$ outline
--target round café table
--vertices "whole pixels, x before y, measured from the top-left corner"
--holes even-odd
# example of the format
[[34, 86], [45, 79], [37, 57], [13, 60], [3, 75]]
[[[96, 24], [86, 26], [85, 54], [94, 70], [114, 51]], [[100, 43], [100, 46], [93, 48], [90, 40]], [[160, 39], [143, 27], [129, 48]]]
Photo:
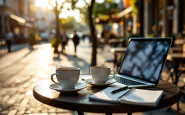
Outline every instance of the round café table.
[[163, 108], [170, 106], [179, 101], [181, 96], [180, 89], [175, 85], [171, 83], [164, 81], [160, 80], [158, 86], [154, 88], [149, 88], [147, 89], [156, 90], [163, 90], [165, 94], [161, 100], [160, 101], [157, 107], [146, 107], [133, 105], [123, 104], [113, 104], [101, 102], [91, 101], [89, 100], [89, 96], [103, 89], [102, 87], [94, 87], [90, 85], [88, 85], [85, 89], [81, 90], [76, 93], [72, 94], [63, 94], [59, 92], [53, 90], [48, 87], [53, 83], [48, 80], [45, 80], [40, 82], [33, 88], [33, 94], [35, 98], [39, 101], [43, 103], [54, 107], [76, 111], [79, 115], [83, 115], [83, 112], [103, 113], [106, 113], [106, 115], [110, 115], [113, 113], [126, 113], [131, 114], [134, 112], [142, 112], [160, 109]]

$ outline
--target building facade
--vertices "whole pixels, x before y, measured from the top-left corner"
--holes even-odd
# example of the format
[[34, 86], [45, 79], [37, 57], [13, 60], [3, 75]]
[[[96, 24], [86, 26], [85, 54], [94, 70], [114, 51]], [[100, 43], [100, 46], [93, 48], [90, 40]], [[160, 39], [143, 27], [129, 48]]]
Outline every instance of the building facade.
[[[130, 3], [131, 0], [120, 0], [123, 4], [123, 10], [119, 12], [116, 16], [117, 18], [121, 18], [119, 24], [121, 24], [121, 36], [128, 37], [129, 37], [131, 33], [132, 35], [135, 34], [144, 37], [153, 37], [151, 36], [160, 37], [171, 37], [175, 36], [184, 31], [185, 31], [185, 1], [183, 0], [138, 0], [133, 4]], [[138, 10], [136, 14], [134, 10]]]
[[3, 37], [4, 39], [6, 34], [9, 30], [13, 32], [14, 36], [14, 42], [20, 41], [17, 39], [23, 39], [27, 37], [28, 37], [28, 29], [32, 27], [32, 26], [29, 22], [29, 10], [30, 12], [29, 5], [29, 1], [27, 0], [0, 0], [0, 32], [1, 40]]

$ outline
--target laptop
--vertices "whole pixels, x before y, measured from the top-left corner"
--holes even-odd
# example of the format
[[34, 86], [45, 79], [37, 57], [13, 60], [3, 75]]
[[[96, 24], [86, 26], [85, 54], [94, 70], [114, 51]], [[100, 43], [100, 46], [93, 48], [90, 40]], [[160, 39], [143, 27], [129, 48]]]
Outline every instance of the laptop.
[[129, 41], [124, 57], [121, 64], [119, 68], [118, 74], [116, 74], [115, 78], [117, 82], [127, 85], [129, 86], [127, 87], [153, 87], [157, 86], [158, 82], [160, 78], [161, 74], [167, 55], [172, 42], [172, 39], [170, 38], [130, 38]]

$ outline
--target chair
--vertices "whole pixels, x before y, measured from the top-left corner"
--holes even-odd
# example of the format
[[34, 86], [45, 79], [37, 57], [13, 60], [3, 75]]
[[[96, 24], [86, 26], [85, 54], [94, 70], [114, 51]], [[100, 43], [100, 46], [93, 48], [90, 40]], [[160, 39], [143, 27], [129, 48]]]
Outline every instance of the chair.
[[[170, 78], [172, 79], [172, 83], [178, 85], [178, 86], [181, 90], [182, 93], [185, 92], [184, 89], [185, 85], [184, 82], [176, 83], [177, 79], [184, 73], [185, 73], [185, 70], [181, 68], [179, 68], [179, 70], [177, 74], [177, 76], [175, 76], [176, 72], [175, 71], [175, 63], [174, 62], [170, 60], [166, 60], [166, 63], [165, 64], [169, 73], [169, 75], [167, 79], [168, 82]], [[179, 102], [177, 102], [177, 111], [181, 110], [180, 109], [179, 106]], [[171, 108], [168, 109], [168, 110], [169, 111]]]
[[107, 63], [113, 63], [113, 67], [115, 68], [115, 59], [113, 58], [110, 58], [106, 59], [103, 65], [103, 66]]
[[112, 58], [110, 58], [106, 59], [103, 65], [103, 66], [107, 63], [113, 63], [113, 67], [118, 71], [119, 68], [124, 56], [124, 52], [123, 54], [118, 55], [120, 56], [116, 55], [116, 57]]
[[166, 60], [165, 67], [166, 65], [169, 75], [167, 79], [167, 81], [169, 81], [171, 77], [172, 80], [172, 83], [175, 83], [175, 77], [174, 79], [175, 73], [174, 66], [175, 66], [173, 62], [174, 61], [168, 60]]

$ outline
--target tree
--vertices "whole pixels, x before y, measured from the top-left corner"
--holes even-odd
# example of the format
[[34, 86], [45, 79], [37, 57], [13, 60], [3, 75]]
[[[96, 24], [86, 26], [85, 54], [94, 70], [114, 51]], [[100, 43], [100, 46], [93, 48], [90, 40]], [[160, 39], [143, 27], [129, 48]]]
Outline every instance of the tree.
[[71, 30], [75, 28], [76, 24], [77, 24], [75, 19], [73, 18], [75, 17], [69, 17], [65, 19], [60, 19], [60, 26], [62, 30]]
[[[59, 16], [60, 10], [58, 10], [58, 4], [57, 0], [56, 0], [56, 4], [54, 8], [55, 12], [56, 19], [55, 17], [56, 21], [56, 37], [57, 43], [59, 43], [60, 32], [59, 34], [60, 31], [59, 28], [60, 30], [59, 25]], [[57, 44], [57, 48], [56, 46], [57, 49], [54, 49], [58, 52], [58, 45]]]
[[[97, 56], [97, 38], [95, 33], [95, 29], [93, 17], [93, 9], [95, 1], [96, 0], [91, 0], [90, 4], [87, 3], [86, 0], [83, 1], [86, 3], [88, 11], [88, 20], [90, 31], [90, 36], [92, 39], [92, 51], [91, 62], [91, 66], [97, 65], [96, 64], [97, 58], [96, 54]], [[59, 7], [57, 0], [54, 2], [56, 3], [55, 6], [53, 6], [56, 17], [56, 37], [58, 41], [59, 39], [59, 22], [60, 24], [59, 19], [59, 14], [62, 8], [63, 8], [63, 4], [66, 2], [70, 2], [72, 6], [71, 8], [74, 10], [75, 8], [75, 6], [78, 1], [79, 0], [67, 0]]]
[[105, 1], [102, 3], [95, 3], [93, 11], [93, 14], [94, 18], [101, 18], [101, 16], [105, 17], [105, 16], [109, 17], [107, 18], [110, 19], [112, 14], [116, 13], [117, 11], [118, 13], [118, 9], [117, 4], [110, 1]]
[[[88, 12], [88, 17], [87, 15], [88, 19], [89, 26], [90, 32], [90, 36], [92, 40], [92, 49], [91, 62], [91, 66], [95, 66], [97, 63], [97, 38], [95, 33], [96, 33], [94, 24], [93, 15], [93, 10], [95, 2], [95, 0], [91, 0], [91, 2], [89, 3], [86, 2], [86, 0], [83, 1], [86, 3]], [[74, 9], [76, 4], [78, 1], [79, 0], [71, 0], [72, 4], [72, 9]]]
[[[117, 5], [109, 1], [105, 1], [103, 4], [99, 4], [94, 1], [96, 0], [91, 0], [90, 3], [87, 3], [86, 0], [83, 1], [86, 3], [87, 8], [84, 8], [88, 10], [87, 15], [87, 19], [89, 26], [90, 32], [90, 36], [92, 40], [92, 47], [91, 62], [91, 66], [95, 66], [97, 63], [97, 39], [95, 27], [94, 23], [94, 19], [99, 15], [97, 14], [104, 14], [109, 15], [110, 18], [110, 13], [114, 12], [114, 10], [117, 6]], [[72, 8], [75, 8], [75, 4], [79, 1], [77, 0], [72, 0]], [[106, 4], [110, 6], [107, 8]], [[81, 8], [80, 10], [82, 12], [83, 12]]]
[[[56, 24], [55, 22], [56, 26], [56, 39], [57, 45], [58, 43], [59, 45], [60, 31], [60, 26], [59, 28], [60, 23], [59, 19], [59, 15], [63, 7], [64, 3], [64, 2], [59, 6], [58, 2], [59, 1], [55, 0], [55, 5], [52, 5], [50, 2], [50, 0], [49, 1], [49, 3], [53, 8], [53, 9], [55, 13], [55, 20]], [[58, 52], [58, 45], [57, 46], [56, 48], [55, 46], [55, 51]]]
[[93, 19], [92, 15], [93, 13], [93, 9], [95, 1], [96, 0], [91, 0], [91, 2], [89, 6], [88, 7], [88, 16], [90, 31], [90, 36], [92, 40], [92, 51], [91, 62], [91, 66], [95, 66], [97, 62], [97, 38], [95, 32], [95, 28]]

